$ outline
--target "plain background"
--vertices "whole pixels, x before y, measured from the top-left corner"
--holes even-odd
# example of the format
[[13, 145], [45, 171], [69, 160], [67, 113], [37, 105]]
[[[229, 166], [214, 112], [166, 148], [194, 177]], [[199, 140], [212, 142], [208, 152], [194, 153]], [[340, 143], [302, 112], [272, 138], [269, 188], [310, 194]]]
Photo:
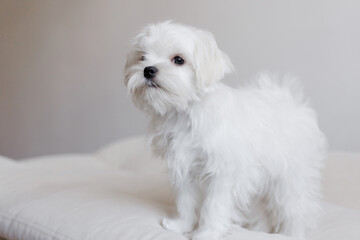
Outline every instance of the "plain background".
[[136, 110], [127, 96], [123, 81], [123, 66], [131, 40], [141, 28], [147, 24], [170, 19], [209, 30], [216, 36], [220, 48], [228, 54], [234, 63], [237, 73], [226, 77], [225, 82], [233, 86], [252, 78], [259, 72], [266, 70], [280, 74], [292, 74], [298, 76], [318, 113], [320, 125], [329, 140], [331, 150], [360, 151], [360, 0], [310, 0], [300, 1], [286, 0], [262, 1], [258, 0], [230, 1], [189, 0], [177, 1], [160, 0], [124, 1], [107, 0], [89, 1], [66, 0], [62, 1], [40, 0], [0, 0], [0, 154], [16, 158], [20, 158], [46, 154], [95, 151], [99, 147], [116, 139], [145, 133], [147, 121], [144, 114]]

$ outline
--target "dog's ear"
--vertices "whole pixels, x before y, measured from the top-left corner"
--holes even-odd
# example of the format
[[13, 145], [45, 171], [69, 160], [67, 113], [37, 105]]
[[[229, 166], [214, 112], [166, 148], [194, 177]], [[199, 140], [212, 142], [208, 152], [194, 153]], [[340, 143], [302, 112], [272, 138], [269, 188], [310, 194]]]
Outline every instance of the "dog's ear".
[[196, 80], [197, 87], [202, 90], [208, 90], [224, 77], [225, 74], [233, 71], [233, 66], [228, 56], [219, 49], [213, 35], [209, 32], [202, 30], [197, 30], [197, 35], [198, 39], [197, 43], [195, 47], [194, 56], [194, 65]]

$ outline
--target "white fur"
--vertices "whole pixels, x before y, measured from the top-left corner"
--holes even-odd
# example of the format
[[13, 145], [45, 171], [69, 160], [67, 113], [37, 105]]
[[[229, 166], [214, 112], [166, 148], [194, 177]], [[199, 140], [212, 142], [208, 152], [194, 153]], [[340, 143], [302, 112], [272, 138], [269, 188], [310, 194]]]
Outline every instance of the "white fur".
[[[275, 232], [303, 239], [306, 231], [315, 225], [320, 208], [321, 174], [326, 141], [317, 124], [315, 113], [303, 99], [302, 90], [294, 80], [288, 78], [278, 80], [268, 75], [260, 75], [253, 83], [234, 89], [219, 82], [225, 74], [233, 69], [229, 59], [218, 47], [211, 33], [191, 27], [170, 22], [147, 26], [135, 39], [134, 48], [129, 54], [125, 70], [125, 83], [136, 106], [149, 114], [152, 145], [155, 153], [167, 160], [172, 183], [177, 193], [177, 206], [178, 216], [174, 219], [164, 219], [162, 223], [164, 228], [183, 234], [187, 233], [194, 239], [218, 239], [226, 233], [234, 222], [253, 229]], [[155, 81], [159, 87], [155, 88], [146, 85], [143, 71], [146, 66], [154, 66], [159, 69]], [[181, 56], [185, 61], [184, 65], [176, 65], [171, 61], [175, 56]], [[259, 212], [258, 206], [264, 206]]]

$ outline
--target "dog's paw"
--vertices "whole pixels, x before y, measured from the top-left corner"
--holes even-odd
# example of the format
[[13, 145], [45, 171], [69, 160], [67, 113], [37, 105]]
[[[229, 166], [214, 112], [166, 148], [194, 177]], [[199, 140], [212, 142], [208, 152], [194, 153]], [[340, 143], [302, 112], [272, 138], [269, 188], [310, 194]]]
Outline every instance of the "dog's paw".
[[187, 233], [191, 231], [192, 231], [193, 227], [192, 224], [188, 224], [190, 223], [181, 219], [172, 219], [164, 218], [162, 221], [162, 226], [167, 230], [168, 230], [181, 234]]

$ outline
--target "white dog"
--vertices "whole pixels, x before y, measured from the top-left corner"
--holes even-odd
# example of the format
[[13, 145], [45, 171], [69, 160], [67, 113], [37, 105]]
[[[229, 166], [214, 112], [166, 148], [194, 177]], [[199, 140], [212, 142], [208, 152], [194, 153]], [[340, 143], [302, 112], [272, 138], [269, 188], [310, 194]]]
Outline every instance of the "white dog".
[[[320, 209], [321, 171], [325, 149], [325, 139], [317, 124], [315, 113], [303, 99], [301, 88], [292, 80], [273, 81], [268, 75], [260, 75], [258, 81], [235, 90], [219, 82], [225, 75], [234, 69], [229, 59], [218, 47], [210, 32], [171, 22], [166, 22], [146, 27], [135, 39], [134, 48], [128, 56], [125, 72], [125, 83], [135, 105], [150, 115], [151, 142], [155, 153], [167, 160], [172, 182], [177, 194], [177, 206], [178, 216], [174, 219], [164, 219], [162, 223], [163, 227], [178, 233], [187, 233], [194, 239], [218, 239], [227, 232], [234, 222], [258, 229], [266, 225], [260, 222], [268, 222], [269, 231], [304, 239], [305, 232], [315, 224]], [[263, 206], [263, 213], [250, 217], [254, 205]]]

